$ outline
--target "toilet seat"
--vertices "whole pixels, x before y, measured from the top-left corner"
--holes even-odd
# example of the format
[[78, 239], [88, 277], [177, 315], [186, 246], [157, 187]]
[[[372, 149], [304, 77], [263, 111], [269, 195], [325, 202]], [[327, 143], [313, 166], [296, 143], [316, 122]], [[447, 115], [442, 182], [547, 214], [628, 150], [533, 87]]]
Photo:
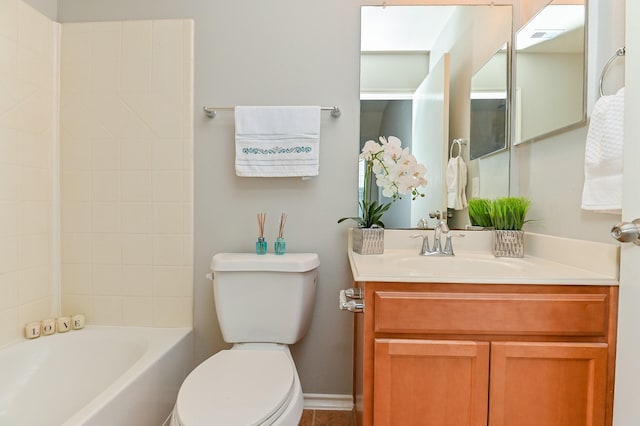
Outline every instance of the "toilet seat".
[[286, 352], [278, 350], [223, 350], [203, 362], [190, 373], [182, 385], [178, 394], [174, 417], [181, 426], [223, 426], [266, 426], [272, 424], [287, 407], [293, 395], [296, 372], [292, 361]]

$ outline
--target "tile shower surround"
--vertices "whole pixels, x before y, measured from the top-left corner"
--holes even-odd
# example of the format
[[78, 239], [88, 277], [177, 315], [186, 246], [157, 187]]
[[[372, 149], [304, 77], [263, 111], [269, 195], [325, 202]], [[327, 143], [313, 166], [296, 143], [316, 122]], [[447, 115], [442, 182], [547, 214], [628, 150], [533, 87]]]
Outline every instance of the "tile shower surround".
[[18, 0], [0, 0], [0, 345], [22, 336], [23, 323], [50, 316], [52, 301], [52, 218], [53, 152], [58, 124], [53, 109], [57, 91], [56, 46], [59, 26]]
[[95, 324], [149, 326], [192, 326], [192, 96], [192, 50], [192, 22], [178, 20], [62, 24], [61, 50], [61, 109], [62, 299], [64, 311], [86, 313], [88, 321]]
[[[192, 22], [179, 20], [112, 22], [58, 25], [19, 0], [0, 0], [0, 193], [0, 345], [22, 336], [22, 324], [57, 315], [56, 270], [62, 268], [62, 313], [85, 312], [88, 322], [99, 324], [161, 326], [190, 326], [192, 322]], [[61, 197], [59, 222], [55, 203], [59, 170]], [[54, 247], [59, 226], [61, 230], [61, 253]]]

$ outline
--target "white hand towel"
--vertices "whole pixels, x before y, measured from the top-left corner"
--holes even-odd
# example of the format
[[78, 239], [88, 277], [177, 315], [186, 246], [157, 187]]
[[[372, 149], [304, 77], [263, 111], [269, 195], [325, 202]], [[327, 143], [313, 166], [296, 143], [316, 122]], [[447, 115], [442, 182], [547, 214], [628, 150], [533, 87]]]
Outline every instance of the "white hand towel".
[[466, 191], [467, 179], [467, 166], [460, 155], [449, 160], [447, 167], [446, 175], [448, 199], [448, 207], [457, 210], [461, 210], [467, 207]]
[[595, 105], [590, 120], [585, 149], [585, 178], [582, 199], [582, 209], [605, 213], [613, 213], [617, 214], [621, 213], [622, 185], [624, 94], [624, 87], [614, 95], [600, 97]]
[[265, 177], [318, 176], [319, 170], [320, 106], [285, 106], [281, 107], [271, 106], [264, 107], [238, 106], [235, 110], [235, 133], [236, 148], [235, 167], [237, 176]]

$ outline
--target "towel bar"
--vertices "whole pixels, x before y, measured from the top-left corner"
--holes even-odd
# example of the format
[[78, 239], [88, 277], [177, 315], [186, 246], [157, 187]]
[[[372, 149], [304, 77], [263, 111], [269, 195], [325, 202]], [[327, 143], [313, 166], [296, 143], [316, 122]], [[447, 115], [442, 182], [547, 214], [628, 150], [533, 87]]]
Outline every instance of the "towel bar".
[[[217, 110], [234, 110], [235, 107], [222, 107], [204, 106], [203, 109], [204, 113], [210, 118], [215, 118], [217, 114]], [[331, 111], [331, 117], [337, 118], [341, 116], [341, 112], [340, 108], [336, 106], [330, 107], [321, 107], [321, 110], [326, 111]]]
[[613, 62], [616, 58], [621, 56], [625, 56], [626, 51], [625, 47], [622, 47], [617, 49], [613, 56], [612, 55], [603, 68], [600, 78], [599, 83], [599, 88], [600, 96], [604, 96], [603, 84], [605, 76], [609, 68]]

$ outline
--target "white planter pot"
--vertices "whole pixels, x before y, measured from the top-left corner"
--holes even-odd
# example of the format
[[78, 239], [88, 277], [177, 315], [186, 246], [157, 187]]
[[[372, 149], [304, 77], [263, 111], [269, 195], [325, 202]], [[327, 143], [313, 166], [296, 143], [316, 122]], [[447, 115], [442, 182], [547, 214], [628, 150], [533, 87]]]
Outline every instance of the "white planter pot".
[[352, 241], [353, 251], [359, 254], [367, 255], [374, 254], [384, 254], [384, 228], [354, 228], [352, 234]]

